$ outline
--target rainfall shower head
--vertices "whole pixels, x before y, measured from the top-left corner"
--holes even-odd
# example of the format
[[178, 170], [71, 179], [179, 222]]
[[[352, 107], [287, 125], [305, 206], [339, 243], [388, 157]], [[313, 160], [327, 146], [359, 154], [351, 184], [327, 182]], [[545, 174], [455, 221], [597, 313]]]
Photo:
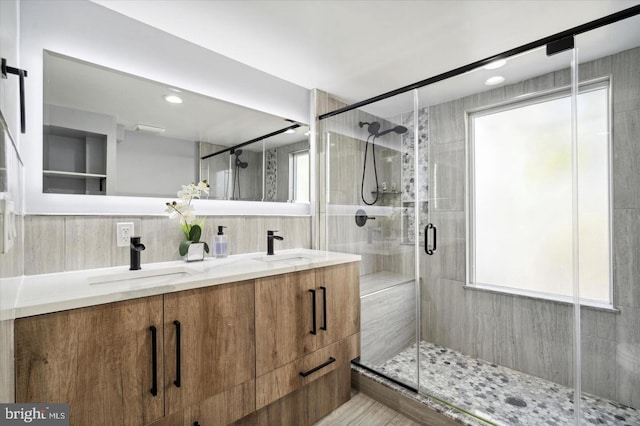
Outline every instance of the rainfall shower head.
[[236, 157], [239, 157], [243, 152], [243, 150], [241, 149], [237, 149], [233, 151], [233, 155], [234, 153]]
[[377, 134], [376, 136], [379, 137], [389, 133], [394, 132], [398, 134], [402, 134], [406, 133], [408, 129], [406, 127], [402, 126], [397, 126], [391, 129], [388, 129], [382, 132]]
[[388, 129], [381, 132], [380, 131], [381, 124], [376, 121], [370, 123], [368, 122], [359, 122], [359, 127], [361, 128], [367, 125], [370, 136], [374, 136], [374, 138], [382, 136], [392, 132], [399, 134], [403, 134], [407, 132], [407, 128], [403, 126], [397, 126], [391, 129]]

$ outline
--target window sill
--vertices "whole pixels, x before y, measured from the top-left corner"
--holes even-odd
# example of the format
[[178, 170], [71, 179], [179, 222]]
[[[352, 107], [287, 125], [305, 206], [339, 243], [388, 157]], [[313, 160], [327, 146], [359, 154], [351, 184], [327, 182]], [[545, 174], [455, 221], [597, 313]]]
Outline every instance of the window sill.
[[[466, 284], [462, 286], [466, 290], [477, 291], [508, 296], [518, 297], [559, 304], [566, 306], [573, 306], [574, 302], [568, 297], [550, 295], [531, 292], [524, 290], [503, 287], [484, 285], [478, 285]], [[610, 313], [619, 314], [620, 310], [612, 305], [590, 301], [583, 300], [581, 303], [581, 308]]]

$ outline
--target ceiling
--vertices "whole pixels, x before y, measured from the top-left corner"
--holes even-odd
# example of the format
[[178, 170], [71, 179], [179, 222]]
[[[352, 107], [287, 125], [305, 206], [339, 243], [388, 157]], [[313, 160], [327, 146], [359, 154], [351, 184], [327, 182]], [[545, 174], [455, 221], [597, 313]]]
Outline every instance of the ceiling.
[[424, 79], [639, 4], [640, 0], [556, 0], [552, 1], [456, 0], [434, 0], [322, 1], [222, 0], [210, 1], [194, 0], [91, 0], [96, 3], [250, 66], [309, 89], [320, 88], [350, 104]]

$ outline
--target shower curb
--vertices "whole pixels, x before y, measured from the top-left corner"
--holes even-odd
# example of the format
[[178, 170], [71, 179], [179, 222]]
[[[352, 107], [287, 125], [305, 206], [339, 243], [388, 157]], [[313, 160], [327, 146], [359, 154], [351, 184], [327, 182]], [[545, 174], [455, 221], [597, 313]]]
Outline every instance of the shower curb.
[[351, 364], [351, 387], [379, 402], [395, 410], [419, 424], [429, 426], [457, 426], [461, 425], [474, 426], [485, 426], [490, 424], [431, 398], [419, 394], [354, 364]]

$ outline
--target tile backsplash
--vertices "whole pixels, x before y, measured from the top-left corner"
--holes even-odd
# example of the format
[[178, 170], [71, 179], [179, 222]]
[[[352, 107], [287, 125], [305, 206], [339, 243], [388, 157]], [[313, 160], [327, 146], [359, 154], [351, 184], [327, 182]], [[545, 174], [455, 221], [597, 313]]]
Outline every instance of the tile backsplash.
[[[156, 216], [126, 217], [98, 216], [42, 216], [34, 215], [25, 217], [25, 275], [30, 275], [125, 265], [129, 263], [129, 247], [116, 247], [116, 224], [122, 222], [134, 222], [134, 234], [142, 237], [141, 241], [147, 248], [142, 253], [142, 264], [175, 260], [179, 260], [178, 246], [183, 237], [178, 221]], [[311, 217], [299, 216], [212, 216], [206, 218], [202, 241], [208, 242], [210, 246], [219, 226], [226, 226], [225, 233], [228, 237], [229, 254], [236, 254], [266, 251], [266, 230], [278, 230], [285, 240], [276, 242], [276, 250], [291, 248], [311, 248]]]

